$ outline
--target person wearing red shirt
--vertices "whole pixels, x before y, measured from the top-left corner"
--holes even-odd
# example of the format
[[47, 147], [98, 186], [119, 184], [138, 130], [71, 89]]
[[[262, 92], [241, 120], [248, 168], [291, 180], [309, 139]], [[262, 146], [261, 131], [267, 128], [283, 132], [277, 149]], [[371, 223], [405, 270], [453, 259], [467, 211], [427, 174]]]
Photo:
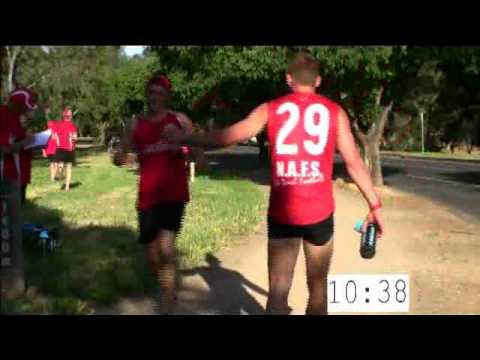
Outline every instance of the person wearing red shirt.
[[196, 146], [229, 146], [250, 139], [266, 128], [270, 146], [271, 186], [268, 216], [268, 247], [269, 293], [266, 310], [270, 314], [289, 314], [288, 297], [301, 242], [305, 253], [309, 294], [306, 314], [327, 314], [327, 277], [333, 249], [334, 215], [335, 206], [333, 192], [332, 175], [335, 150], [339, 151], [343, 157], [349, 174], [363, 194], [370, 208], [364, 226], [369, 222], [377, 223], [380, 236], [384, 234], [384, 228], [380, 201], [374, 189], [370, 175], [358, 152], [351, 131], [347, 114], [337, 103], [315, 92], [321, 81], [316, 59], [308, 53], [302, 52], [296, 54], [288, 68], [286, 77], [291, 93], [260, 105], [245, 119], [229, 127], [203, 135], [183, 136], [173, 133], [165, 135], [169, 143]]
[[139, 220], [139, 242], [145, 245], [146, 251], [146, 257], [151, 271], [158, 280], [160, 291], [158, 298], [158, 311], [162, 313], [168, 313], [174, 309], [176, 294], [176, 255], [175, 244], [176, 238], [180, 231], [186, 206], [190, 199], [189, 192], [185, 150], [180, 146], [167, 144], [161, 140], [161, 134], [167, 131], [189, 134], [194, 129], [191, 120], [184, 114], [169, 110], [167, 106], [172, 90], [170, 80], [162, 74], [155, 74], [147, 83], [145, 87], [148, 111], [146, 115], [138, 116], [127, 126], [118, 150], [114, 152], [113, 163], [118, 166], [125, 165], [130, 158], [128, 154], [133, 151], [137, 154], [140, 176], [138, 190], [137, 208]]
[[44, 157], [48, 159], [50, 163], [50, 177], [52, 182], [56, 181], [58, 168], [58, 163], [56, 159], [57, 142], [56, 137], [57, 139], [56, 130], [56, 126], [58, 122], [57, 120], [49, 120], [47, 123], [47, 127], [51, 132], [52, 135], [48, 141], [46, 149], [42, 149], [42, 153]]
[[21, 185], [21, 195], [22, 203], [24, 203], [26, 198], [26, 189], [31, 177], [31, 150], [23, 150], [26, 144], [31, 141], [31, 137], [27, 132], [25, 125], [27, 120], [33, 118], [34, 111], [37, 107], [36, 103], [37, 97], [36, 93], [29, 89], [21, 87], [13, 91], [10, 95], [7, 105], [0, 106], [0, 150], [1, 154], [0, 165], [0, 174], [2, 179], [6, 178]]
[[77, 129], [72, 120], [72, 111], [66, 107], [62, 115], [63, 119], [56, 124], [55, 138], [57, 143], [57, 146], [55, 158], [57, 162], [64, 164], [66, 171], [66, 176], [65, 191], [69, 191], [72, 177], [72, 166], [75, 160], [75, 144], [77, 137]]

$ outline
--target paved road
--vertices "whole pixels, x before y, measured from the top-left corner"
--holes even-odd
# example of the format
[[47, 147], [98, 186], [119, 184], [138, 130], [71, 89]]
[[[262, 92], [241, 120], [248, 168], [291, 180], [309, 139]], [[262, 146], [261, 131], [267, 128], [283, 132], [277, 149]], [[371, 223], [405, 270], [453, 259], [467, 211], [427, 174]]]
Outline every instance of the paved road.
[[382, 161], [385, 183], [398, 189], [426, 196], [449, 206], [477, 219], [480, 219], [480, 163], [472, 163], [458, 162], [446, 160], [430, 160], [384, 156]]
[[[427, 197], [459, 211], [466, 216], [480, 219], [480, 163], [470, 163], [447, 160], [430, 160], [410, 158], [404, 158], [389, 156], [383, 156], [382, 165], [386, 185], [402, 190]], [[227, 154], [213, 154], [208, 157], [214, 164], [227, 163], [231, 166], [245, 170], [258, 168], [258, 148], [250, 146], [239, 146], [229, 150]], [[337, 155], [335, 166], [335, 177], [344, 176], [345, 172], [344, 165], [341, 157]]]

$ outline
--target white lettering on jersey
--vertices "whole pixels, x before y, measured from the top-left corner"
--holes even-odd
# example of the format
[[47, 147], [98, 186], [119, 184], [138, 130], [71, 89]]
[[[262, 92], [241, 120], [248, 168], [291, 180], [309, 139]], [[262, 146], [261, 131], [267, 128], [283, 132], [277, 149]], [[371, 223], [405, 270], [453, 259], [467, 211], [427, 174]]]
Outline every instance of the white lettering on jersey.
[[[330, 113], [328, 109], [325, 105], [318, 103], [314, 103], [307, 107], [303, 115], [301, 124], [308, 135], [318, 137], [317, 141], [307, 140], [303, 141], [303, 147], [311, 155], [322, 155], [327, 145], [330, 125]], [[278, 107], [277, 114], [281, 115], [288, 112], [289, 116], [287, 120], [279, 130], [276, 140], [276, 153], [279, 155], [299, 155], [298, 144], [289, 144], [285, 143], [289, 135], [294, 131], [298, 124], [301, 116], [299, 106], [291, 102], [287, 102]], [[315, 122], [318, 117], [319, 121]]]

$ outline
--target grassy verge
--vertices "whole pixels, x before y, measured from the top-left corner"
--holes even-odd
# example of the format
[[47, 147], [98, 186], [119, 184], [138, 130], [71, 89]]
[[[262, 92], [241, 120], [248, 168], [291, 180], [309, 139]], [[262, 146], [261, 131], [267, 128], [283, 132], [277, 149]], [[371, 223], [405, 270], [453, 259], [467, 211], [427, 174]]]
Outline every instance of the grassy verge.
[[[3, 304], [4, 310], [26, 313], [90, 314], [96, 305], [109, 306], [125, 296], [141, 296], [151, 291], [154, 285], [143, 260], [143, 249], [137, 242], [137, 217], [135, 209], [137, 176], [134, 172], [112, 166], [106, 154], [91, 151], [79, 157], [73, 172], [73, 186], [71, 192], [60, 191], [62, 182], [49, 182], [48, 165], [45, 160], [35, 160], [31, 184], [27, 192], [28, 203], [24, 210], [24, 222], [59, 227], [63, 245], [57, 252], [44, 257], [32, 243], [25, 241], [27, 294], [20, 299]], [[196, 266], [202, 261], [207, 253], [214, 253], [238, 236], [252, 229], [263, 214], [265, 205], [265, 195], [250, 181], [219, 173], [198, 176], [191, 188], [192, 202], [188, 205], [183, 231], [179, 240], [180, 263], [182, 267]]]

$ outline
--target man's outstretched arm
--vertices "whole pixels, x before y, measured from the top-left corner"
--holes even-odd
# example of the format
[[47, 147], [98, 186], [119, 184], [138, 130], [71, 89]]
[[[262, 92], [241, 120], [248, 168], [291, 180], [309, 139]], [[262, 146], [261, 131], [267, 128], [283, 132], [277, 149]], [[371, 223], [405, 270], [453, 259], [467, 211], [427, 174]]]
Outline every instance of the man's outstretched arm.
[[256, 135], [265, 127], [268, 119], [268, 108], [267, 104], [262, 104], [255, 109], [244, 119], [228, 127], [221, 130], [212, 131], [204, 134], [193, 134], [187, 137], [177, 138], [173, 135], [167, 135], [167, 140], [174, 142], [196, 147], [226, 147], [247, 140]]
[[[189, 159], [195, 163], [199, 169], [206, 169], [207, 165], [204, 154], [204, 150], [199, 147], [190, 146], [191, 153], [189, 155]], [[185, 132], [185, 137], [191, 137], [194, 133], [195, 128], [193, 122], [186, 114], [182, 113], [177, 113], [177, 117], [181, 124]]]
[[9, 145], [4, 145], [0, 148], [0, 152], [1, 151], [5, 153], [16, 153], [21, 151], [22, 150], [33, 141], [34, 136], [30, 134], [26, 134], [28, 135], [22, 140]]
[[357, 149], [350, 126], [350, 122], [348, 116], [342, 108], [341, 110], [338, 119], [337, 147], [345, 162], [347, 171], [361, 192], [368, 203], [371, 210], [368, 220], [377, 222], [380, 228], [380, 233], [383, 233], [383, 219], [380, 210], [380, 200], [374, 189], [372, 180], [370, 174], [361, 157]]

